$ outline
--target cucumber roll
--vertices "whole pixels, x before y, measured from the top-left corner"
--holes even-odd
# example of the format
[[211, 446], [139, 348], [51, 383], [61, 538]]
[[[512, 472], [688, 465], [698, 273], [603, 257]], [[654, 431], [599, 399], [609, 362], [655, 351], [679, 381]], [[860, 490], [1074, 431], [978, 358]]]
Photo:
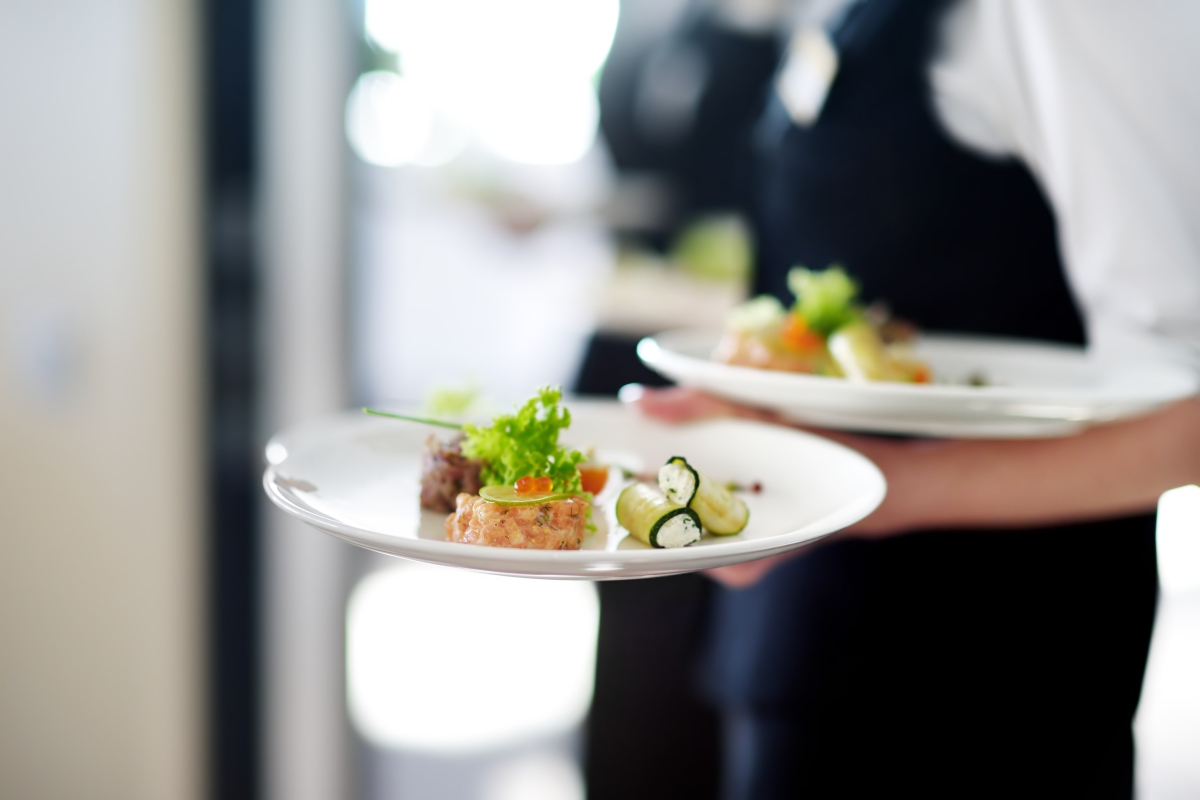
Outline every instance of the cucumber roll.
[[616, 513], [618, 523], [627, 529], [634, 537], [655, 548], [683, 547], [692, 544], [701, 538], [701, 523], [695, 511], [670, 501], [653, 487], [642, 483], [634, 483], [623, 490], [617, 500]]
[[739, 533], [746, 527], [749, 517], [749, 509], [743, 500], [693, 467], [683, 457], [673, 457], [658, 471], [658, 485], [668, 499], [695, 511], [705, 529], [715, 535], [730, 535]]

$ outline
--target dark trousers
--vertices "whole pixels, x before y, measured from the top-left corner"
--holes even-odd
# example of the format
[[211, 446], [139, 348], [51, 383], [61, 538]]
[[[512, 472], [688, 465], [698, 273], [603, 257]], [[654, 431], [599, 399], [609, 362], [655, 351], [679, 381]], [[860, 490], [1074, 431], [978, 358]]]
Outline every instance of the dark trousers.
[[877, 542], [839, 542], [816, 546], [750, 589], [714, 593], [704, 686], [724, 717], [723, 797], [727, 800], [865, 797], [1053, 797], [1130, 798], [1133, 784], [1132, 718], [1136, 709], [1153, 620], [1157, 588], [1153, 517], [1028, 532], [919, 534]]

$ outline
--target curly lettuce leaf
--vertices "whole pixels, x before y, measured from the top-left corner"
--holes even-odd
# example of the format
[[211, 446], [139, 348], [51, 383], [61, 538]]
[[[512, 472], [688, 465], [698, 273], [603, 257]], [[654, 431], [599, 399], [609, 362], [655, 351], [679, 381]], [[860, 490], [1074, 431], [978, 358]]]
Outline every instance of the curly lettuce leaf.
[[788, 274], [788, 286], [796, 298], [794, 310], [803, 317], [810, 328], [823, 335], [828, 335], [839, 328], [857, 320], [860, 315], [853, 302], [860, 288], [840, 266], [834, 266], [822, 271], [814, 271], [799, 267], [791, 269]]
[[514, 413], [496, 416], [490, 426], [463, 425], [462, 451], [466, 456], [486, 462], [481, 474], [484, 485], [510, 485], [523, 476], [549, 476], [555, 492], [582, 493], [578, 465], [584, 461], [584, 454], [558, 444], [558, 433], [571, 423], [570, 411], [560, 405], [562, 393], [560, 388], [544, 387]]

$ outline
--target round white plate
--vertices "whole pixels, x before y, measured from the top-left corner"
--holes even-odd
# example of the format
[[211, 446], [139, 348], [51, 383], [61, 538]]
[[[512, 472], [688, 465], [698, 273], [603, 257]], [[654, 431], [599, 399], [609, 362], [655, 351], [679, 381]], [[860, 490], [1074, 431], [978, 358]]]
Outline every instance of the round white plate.
[[[924, 335], [915, 344], [915, 355], [931, 363], [937, 383], [930, 385], [865, 382], [727, 365], [709, 359], [720, 334], [712, 331], [680, 330], [649, 337], [639, 343], [638, 354], [647, 365], [680, 384], [695, 387], [729, 399], [779, 411], [802, 422], [834, 428], [957, 438], [1049, 437], [1073, 433], [1090, 424], [1134, 416], [1197, 393], [1197, 378], [1185, 368], [1169, 363], [1100, 363], [1089, 358], [1083, 349], [1058, 344], [964, 336]], [[988, 386], [965, 385], [971, 375], [983, 375]]]
[[598, 459], [636, 471], [655, 470], [671, 456], [682, 455], [715, 479], [762, 484], [762, 492], [743, 495], [751, 510], [750, 523], [740, 535], [721, 537], [707, 535], [692, 547], [655, 550], [631, 538], [616, 523], [612, 511], [620, 481], [614, 478], [597, 499], [596, 532], [588, 534], [580, 551], [537, 551], [445, 542], [444, 515], [419, 509], [420, 453], [430, 427], [350, 413], [321, 420], [275, 436], [268, 445], [264, 487], [269, 497], [285, 511], [348, 542], [375, 551], [420, 561], [497, 573], [552, 578], [636, 578], [692, 571], [747, 561], [790, 550], [852, 524], [874, 511], [885, 495], [885, 480], [874, 464], [856, 452], [828, 440], [794, 430], [744, 420], [720, 420], [669, 427], [640, 417], [615, 402], [568, 401], [573, 421], [562, 440], [579, 448], [594, 447]]

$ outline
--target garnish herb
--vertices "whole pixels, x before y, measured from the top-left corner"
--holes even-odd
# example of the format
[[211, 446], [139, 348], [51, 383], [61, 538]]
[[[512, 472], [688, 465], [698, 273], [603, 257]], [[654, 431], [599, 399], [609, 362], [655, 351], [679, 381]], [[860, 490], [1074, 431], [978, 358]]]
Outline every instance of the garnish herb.
[[370, 415], [398, 419], [447, 428], [459, 430], [464, 427], [460, 424], [422, 417], [382, 411], [375, 409], [367, 408], [363, 408], [364, 413]]
[[470, 415], [480, 404], [482, 393], [478, 386], [469, 385], [461, 388], [451, 387], [441, 387], [433, 389], [428, 395], [423, 410], [435, 417], [451, 417], [460, 418]]
[[559, 388], [544, 387], [512, 414], [497, 415], [490, 426], [477, 426], [469, 423], [462, 426], [465, 436], [462, 446], [463, 455], [486, 462], [481, 474], [484, 485], [511, 485], [524, 476], [546, 476], [550, 478], [555, 492], [583, 493], [578, 466], [585, 456], [577, 450], [564, 447], [558, 443], [559, 431], [568, 427], [571, 420], [569, 411], [560, 405], [562, 394]]
[[822, 271], [812, 271], [799, 266], [789, 271], [787, 280], [789, 288], [796, 297], [794, 311], [802, 316], [810, 328], [826, 336], [841, 327], [859, 319], [860, 313], [852, 302], [859, 292], [859, 287], [840, 266], [834, 266]]

